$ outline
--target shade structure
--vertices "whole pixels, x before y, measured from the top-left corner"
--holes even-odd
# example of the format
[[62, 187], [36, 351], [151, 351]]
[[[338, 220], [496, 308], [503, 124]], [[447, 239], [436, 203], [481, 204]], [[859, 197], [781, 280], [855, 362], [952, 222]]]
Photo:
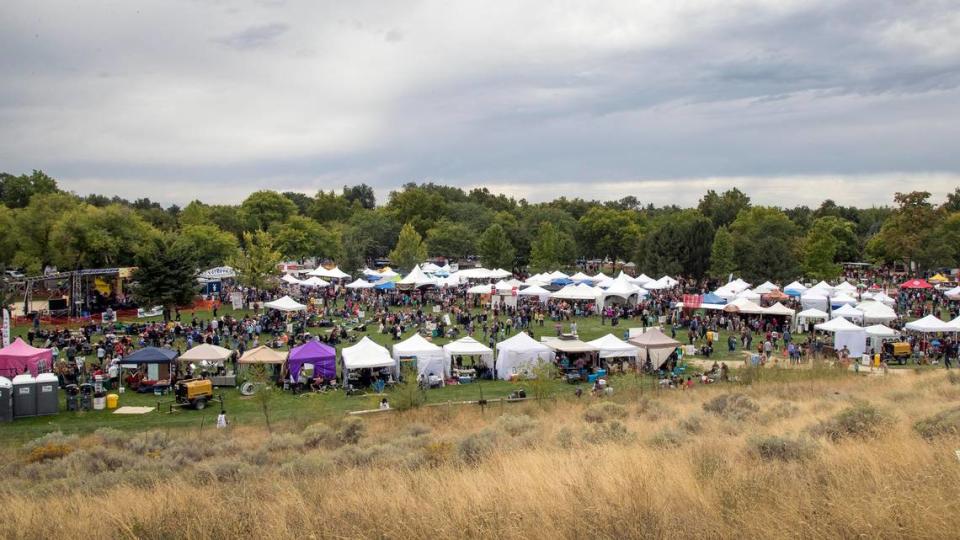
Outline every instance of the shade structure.
[[495, 290], [494, 286], [490, 284], [480, 284], [472, 286], [467, 289], [467, 294], [494, 294]]
[[550, 298], [551, 292], [537, 285], [535, 285], [526, 288], [518, 292], [518, 296], [531, 297], [535, 297], [541, 302], [545, 302]]
[[816, 309], [807, 309], [798, 313], [797, 316], [798, 318], [809, 319], [829, 319], [829, 314], [823, 311]]
[[538, 342], [525, 333], [521, 332], [497, 344], [495, 370], [498, 378], [507, 380], [516, 375], [529, 375], [539, 364], [553, 361], [555, 356], [554, 351], [542, 343]]
[[559, 280], [570, 279], [570, 276], [558, 270], [545, 275], [551, 280]]
[[[649, 283], [655, 280], [643, 273], [642, 273], [631, 280], [638, 286], [644, 287], [648, 283]], [[627, 276], [622, 270], [619, 276]]]
[[778, 316], [783, 316], [792, 317], [795, 315], [795, 311], [785, 306], [782, 303], [778, 302], [773, 305], [766, 308], [764, 308], [764, 314]]
[[842, 317], [838, 317], [826, 322], [815, 325], [815, 329], [823, 331], [830, 332], [847, 331], [862, 330], [862, 327], [859, 326]]
[[643, 285], [643, 288], [649, 290], [659, 290], [668, 289], [674, 286], [667, 282], [659, 279], [657, 280], [653, 280], [648, 282]]
[[828, 283], [824, 281], [821, 281], [814, 286], [810, 288], [813, 289], [820, 289], [829, 292], [833, 292], [834, 288], [833, 286]]
[[396, 282], [392, 281], [384, 281], [376, 283], [373, 287], [377, 290], [392, 290], [397, 288]]
[[454, 274], [464, 280], [477, 279], [492, 279], [492, 271], [483, 267], [477, 267], [473, 268], [460, 270]]
[[846, 304], [832, 311], [832, 318], [842, 317], [852, 321], [862, 321], [864, 316], [864, 312], [848, 304]]
[[659, 328], [648, 328], [644, 333], [631, 337], [629, 343], [636, 346], [640, 349], [640, 358], [644, 361], [649, 359], [653, 367], [658, 369], [667, 361], [670, 356], [681, 343], [678, 341], [665, 335]]
[[512, 277], [513, 273], [507, 270], [500, 268], [498, 268], [491, 271], [490, 276], [493, 279], [504, 279]]
[[801, 298], [801, 304], [804, 309], [815, 309], [825, 311], [830, 308], [829, 297], [829, 292], [822, 290], [824, 289], [813, 288], [802, 293]]
[[227, 360], [233, 355], [233, 351], [220, 346], [204, 343], [196, 346], [188, 350], [178, 357], [180, 361], [201, 362], [205, 361], [213, 363], [221, 364]]
[[948, 290], [944, 293], [949, 299], [954, 300], [960, 300], [960, 286]]
[[825, 323], [817, 324], [814, 328], [824, 331], [834, 333], [834, 347], [837, 351], [842, 350], [845, 346], [851, 357], [858, 357], [864, 353], [866, 342], [866, 333], [865, 329], [852, 323], [845, 318], [839, 317]]
[[807, 287], [797, 281], [794, 281], [783, 288], [783, 291], [790, 296], [801, 296], [803, 292], [807, 290]]
[[550, 296], [554, 299], [573, 300], [583, 300], [598, 301], [602, 292], [601, 290], [585, 284], [581, 283], [568, 285]]
[[853, 294], [857, 291], [857, 287], [849, 283], [850, 282], [843, 281], [833, 288], [836, 291], [841, 291], [849, 294]]
[[632, 283], [625, 279], [618, 278], [613, 281], [606, 290], [601, 292], [601, 300], [605, 306], [607, 302], [611, 297], [619, 298], [629, 303], [636, 303], [638, 298], [647, 294], [647, 291]]
[[569, 278], [575, 282], [591, 282], [591, 283], [595, 281], [593, 277], [586, 274], [582, 272], [578, 272]]
[[124, 357], [121, 362], [123, 364], [158, 364], [169, 363], [178, 357], [177, 352], [171, 349], [152, 347], [146, 347], [136, 351], [131, 354]]
[[893, 338], [899, 336], [899, 332], [886, 326], [881, 324], [865, 327], [866, 334], [871, 337], [884, 338]]
[[279, 279], [285, 283], [293, 285], [296, 284], [300, 284], [301, 280], [291, 274], [285, 274], [284, 276]]
[[326, 287], [330, 285], [330, 283], [316, 276], [312, 276], [307, 279], [300, 282], [301, 285], [312, 288], [321, 288]]
[[703, 304], [712, 304], [716, 305], [718, 304], [722, 305], [727, 303], [727, 299], [719, 296], [714, 293], [708, 293], [703, 296], [702, 301]]
[[28, 344], [18, 337], [9, 345], [0, 350], [0, 375], [11, 378], [28, 370], [34, 376], [38, 375], [41, 367], [49, 371], [52, 367], [52, 350], [36, 348]]
[[488, 368], [494, 368], [493, 355], [493, 350], [479, 342], [470, 336], [466, 336], [443, 346], [443, 351], [449, 365], [454, 356], [463, 356], [478, 357]]
[[938, 273], [931, 277], [927, 280], [931, 283], [939, 284], [948, 282], [951, 280], [940, 273]]
[[927, 315], [927, 316], [915, 321], [908, 322], [904, 327], [908, 330], [924, 333], [956, 332], [957, 328], [933, 315]]
[[896, 304], [896, 300], [889, 296], [885, 293], [881, 291], [873, 295], [872, 300], [886, 305], [888, 306], [892, 306]]
[[737, 294], [737, 298], [741, 298], [749, 300], [756, 303], [760, 301], [762, 296], [759, 292], [749, 289], [744, 290]]
[[347, 371], [361, 369], [393, 368], [395, 375], [399, 376], [399, 368], [398, 364], [390, 355], [389, 351], [384, 347], [376, 343], [365, 335], [358, 343], [350, 347], [343, 348], [341, 352], [341, 356], [343, 364], [343, 375], [345, 381], [347, 379]]
[[776, 290], [780, 290], [778, 286], [769, 281], [767, 281], [762, 284], [754, 288], [754, 292], [755, 291], [761, 294], [767, 294]]
[[599, 352], [595, 346], [577, 339], [568, 339], [553, 337], [544, 337], [542, 342], [556, 352], [569, 353], [569, 354], [592, 353]]
[[346, 279], [351, 277], [350, 275], [344, 272], [337, 267], [330, 269], [321, 266], [307, 273], [307, 275], [331, 279]]
[[417, 288], [427, 286], [436, 286], [437, 282], [435, 278], [429, 276], [418, 266], [414, 266], [410, 273], [397, 282], [397, 285], [402, 288]]
[[392, 350], [393, 360], [399, 364], [401, 358], [415, 358], [418, 375], [425, 376], [431, 374], [438, 375], [445, 378], [450, 376], [450, 365], [440, 347], [428, 341], [417, 332], [410, 337], [403, 341], [393, 345]]
[[626, 357], [636, 359], [639, 357], [640, 351], [639, 347], [624, 341], [609, 333], [602, 337], [588, 342], [598, 350], [600, 358], [619, 358]]
[[932, 288], [932, 285], [924, 279], [911, 279], [901, 284], [899, 288], [906, 289], [928, 289]]
[[288, 364], [289, 370], [295, 381], [299, 382], [299, 375], [301, 368], [304, 364], [312, 365], [314, 369], [314, 376], [321, 376], [325, 379], [336, 379], [336, 350], [332, 347], [315, 339], [290, 350], [288, 357]]
[[857, 299], [843, 292], [840, 292], [830, 298], [830, 302], [832, 307], [840, 307], [844, 305], [848, 305], [857, 304]]
[[863, 312], [863, 318], [864, 322], [888, 322], [897, 319], [897, 313], [889, 306], [875, 300], [860, 302], [856, 307]]
[[763, 314], [765, 309], [750, 300], [743, 298], [737, 298], [724, 306], [723, 311], [734, 313], [755, 314]]
[[237, 363], [244, 364], [281, 364], [287, 360], [287, 353], [271, 349], [265, 346], [259, 346], [245, 352], [239, 359]]
[[273, 309], [285, 312], [303, 311], [308, 306], [301, 304], [293, 299], [289, 296], [284, 296], [276, 300], [264, 304], [265, 308]]
[[354, 281], [350, 283], [348, 283], [345, 287], [349, 289], [367, 289], [374, 288], [375, 284], [365, 280], [361, 278], [359, 278]]

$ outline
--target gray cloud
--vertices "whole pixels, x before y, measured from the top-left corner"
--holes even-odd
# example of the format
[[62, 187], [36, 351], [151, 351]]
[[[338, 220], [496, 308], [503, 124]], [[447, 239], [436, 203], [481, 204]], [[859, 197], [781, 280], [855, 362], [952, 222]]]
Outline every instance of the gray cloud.
[[289, 26], [284, 23], [268, 23], [249, 27], [241, 31], [221, 37], [215, 38], [215, 42], [237, 49], [252, 49], [262, 47], [275, 41], [289, 30]]

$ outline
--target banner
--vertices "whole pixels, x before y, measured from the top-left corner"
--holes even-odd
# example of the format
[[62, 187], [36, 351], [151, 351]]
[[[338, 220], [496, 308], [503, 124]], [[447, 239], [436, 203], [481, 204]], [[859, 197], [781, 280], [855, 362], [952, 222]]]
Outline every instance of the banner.
[[11, 330], [10, 313], [8, 309], [4, 308], [3, 313], [2, 333], [3, 345], [5, 347], [10, 345], [10, 334]]

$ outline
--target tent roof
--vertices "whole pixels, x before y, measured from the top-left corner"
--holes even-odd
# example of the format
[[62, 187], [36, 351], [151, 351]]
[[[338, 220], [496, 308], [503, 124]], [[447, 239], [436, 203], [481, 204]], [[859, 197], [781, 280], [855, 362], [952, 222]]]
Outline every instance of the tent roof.
[[275, 309], [281, 311], [300, 311], [305, 310], [307, 306], [301, 304], [294, 300], [289, 296], [284, 296], [281, 298], [270, 302], [266, 302], [264, 306], [271, 309]]
[[316, 276], [312, 276], [307, 279], [300, 282], [303, 285], [311, 287], [315, 287], [319, 288], [326, 287], [330, 285], [330, 283]]
[[316, 340], [311, 340], [304, 344], [290, 350], [288, 357], [291, 360], [303, 360], [330, 358], [335, 358], [336, 354], [336, 350], [332, 347]]
[[355, 289], [365, 289], [372, 288], [376, 285], [361, 278], [359, 278], [346, 285], [346, 288]]
[[829, 332], [860, 331], [863, 331], [863, 328], [842, 317], [838, 317], [826, 322], [815, 325], [816, 329]]
[[344, 272], [337, 267], [330, 269], [321, 266], [307, 273], [310, 276], [314, 276], [326, 278], [340, 279], [349, 278], [352, 276]]
[[0, 350], [0, 355], [5, 356], [21, 357], [28, 358], [47, 353], [52, 354], [52, 350], [33, 347], [27, 343], [22, 338], [17, 337], [13, 342]]
[[388, 350], [384, 347], [376, 343], [365, 335], [357, 344], [350, 347], [343, 348], [341, 352], [344, 367], [349, 370], [354, 369], [386, 367], [392, 367], [396, 365], [395, 361], [390, 355]]
[[863, 311], [856, 308], [849, 304], [844, 304], [844, 305], [832, 311], [833, 317], [863, 317], [864, 313]]
[[600, 350], [595, 346], [577, 339], [565, 339], [553, 337], [544, 339], [543, 343], [552, 349], [556, 351], [571, 353], [597, 352]]
[[858, 289], [856, 286], [849, 283], [850, 282], [843, 281], [836, 286], [835, 289], [836, 290], [847, 292], [854, 292]]
[[594, 277], [588, 275], [582, 272], [578, 272], [569, 278], [575, 281], [594, 281]]
[[631, 338], [628, 342], [641, 348], [651, 348], [655, 349], [662, 348], [672, 348], [681, 345], [680, 342], [666, 335], [658, 328], [649, 328], [644, 333]]
[[443, 350], [447, 353], [453, 355], [466, 355], [470, 356], [477, 355], [492, 355], [493, 351], [488, 347], [482, 344], [470, 336], [466, 336], [443, 346]]
[[938, 273], [927, 280], [930, 282], [937, 283], [941, 283], [948, 282], [951, 280], [940, 273]]
[[602, 292], [601, 290], [585, 284], [582, 283], [578, 284], [572, 284], [566, 286], [552, 295], [552, 298], [572, 300], [596, 300]]
[[806, 291], [807, 287], [797, 281], [794, 281], [783, 288], [784, 291], [790, 291], [801, 292]]
[[412, 285], [416, 287], [431, 285], [436, 285], [436, 280], [426, 275], [418, 265], [415, 265], [409, 274], [396, 283], [399, 285]]
[[177, 352], [171, 349], [152, 347], [146, 347], [135, 352], [123, 358], [121, 364], [143, 364], [168, 363], [177, 357]]
[[180, 361], [205, 361], [222, 362], [227, 360], [232, 356], [233, 351], [220, 346], [204, 343], [191, 348], [178, 357]]
[[809, 319], [818, 318], [827, 319], [829, 316], [829, 314], [821, 310], [812, 308], [801, 311], [801, 312], [797, 314], [797, 318], [804, 318]]
[[897, 318], [897, 314], [892, 308], [885, 304], [874, 300], [860, 302], [856, 307], [856, 308], [863, 312], [866, 319], [879, 320], [893, 320]]
[[793, 316], [795, 313], [795, 311], [785, 306], [781, 302], [774, 303], [776, 304], [763, 309], [765, 314], [785, 316]]
[[442, 349], [435, 344], [428, 341], [418, 333], [414, 333], [412, 336], [401, 342], [394, 344], [392, 348], [394, 353], [408, 354], [440, 351]]
[[282, 364], [286, 359], [288, 354], [271, 349], [265, 346], [259, 346], [245, 352], [238, 361], [238, 363], [245, 364], [253, 363], [276, 364]]
[[947, 296], [955, 299], [956, 297], [960, 297], [960, 285], [949, 290], [944, 293]]
[[895, 337], [899, 335], [899, 332], [881, 324], [865, 327], [866, 334], [873, 337]]
[[622, 340], [609, 333], [588, 343], [598, 349], [601, 357], [636, 356], [639, 350], [638, 347]]
[[954, 332], [959, 329], [948, 323], [943, 321], [933, 315], [929, 315], [918, 320], [906, 323], [905, 328], [909, 330], [927, 333], [944, 332]]
[[724, 311], [751, 314], [760, 314], [764, 313], [764, 308], [746, 298], [738, 298], [724, 306]]
[[520, 332], [515, 335], [497, 344], [497, 351], [536, 352], [553, 352], [550, 348], [544, 344], [537, 341], [532, 338], [525, 332]]
[[522, 290], [518, 292], [518, 296], [547, 296], [551, 293], [538, 285], [533, 285]]
[[899, 288], [912, 289], [927, 289], [932, 288], [932, 285], [924, 279], [911, 279], [901, 284]]
[[778, 286], [769, 281], [767, 281], [762, 284], [756, 287], [754, 290], [759, 293], [764, 294], [771, 292], [775, 290], [779, 290]]
[[301, 282], [300, 280], [291, 274], [285, 274], [284, 276], [279, 279], [284, 282], [290, 284], [300, 284]]

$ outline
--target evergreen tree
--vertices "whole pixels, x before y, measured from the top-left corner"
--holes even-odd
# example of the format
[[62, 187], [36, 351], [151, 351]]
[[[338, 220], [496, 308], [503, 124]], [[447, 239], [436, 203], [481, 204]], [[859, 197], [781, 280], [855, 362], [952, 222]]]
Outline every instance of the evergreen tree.
[[716, 279], [725, 279], [732, 273], [736, 271], [736, 263], [735, 259], [733, 238], [729, 231], [726, 227], [721, 227], [716, 230], [712, 246], [711, 261], [709, 275]]
[[196, 282], [197, 266], [196, 259], [190, 251], [177, 244], [171, 237], [153, 237], [137, 258], [137, 268], [132, 276], [135, 283], [134, 293], [142, 307], [157, 305], [163, 306], [163, 316], [165, 321], [169, 321], [171, 311], [177, 306], [190, 304], [198, 293]]
[[489, 268], [501, 268], [512, 270], [515, 262], [515, 250], [504, 230], [499, 224], [493, 224], [481, 235], [478, 245], [478, 250], [482, 263]]

